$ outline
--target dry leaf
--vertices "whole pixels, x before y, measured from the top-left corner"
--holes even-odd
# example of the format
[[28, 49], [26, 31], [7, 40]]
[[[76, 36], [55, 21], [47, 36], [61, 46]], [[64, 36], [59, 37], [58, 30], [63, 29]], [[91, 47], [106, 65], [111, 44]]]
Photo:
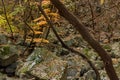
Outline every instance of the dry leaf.
[[43, 34], [43, 32], [38, 31], [34, 31], [35, 34]]
[[104, 1], [105, 0], [100, 0], [100, 4], [103, 5]]
[[33, 20], [35, 22], [46, 19], [42, 16]]
[[47, 22], [45, 21], [39, 21], [41, 22], [37, 23], [37, 25], [42, 26], [47, 24]]

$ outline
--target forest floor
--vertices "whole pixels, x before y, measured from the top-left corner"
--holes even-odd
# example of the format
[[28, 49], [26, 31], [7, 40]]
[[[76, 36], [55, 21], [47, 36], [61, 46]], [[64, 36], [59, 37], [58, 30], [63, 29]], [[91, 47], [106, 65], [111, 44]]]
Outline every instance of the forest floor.
[[[42, 44], [42, 46], [41, 47], [41, 43], [36, 43], [33, 50], [30, 53], [29, 49], [25, 54], [27, 54], [21, 58], [20, 54], [24, 51], [25, 47], [26, 46], [23, 46], [17, 42], [18, 41], [23, 40], [20, 38], [14, 44], [13, 42], [9, 44], [11, 48], [12, 47], [15, 46], [17, 47], [15, 51], [17, 51], [15, 53], [19, 54], [18, 57], [17, 61], [16, 61], [5, 67], [1, 67], [0, 72], [1, 70], [0, 79], [3, 80], [37, 80], [41, 79], [60, 80], [63, 76], [64, 78], [63, 74], [66, 75], [67, 80], [95, 80], [96, 78], [96, 76], [94, 72], [87, 62], [78, 55], [74, 54], [74, 53], [67, 50], [62, 47], [60, 43], [57, 39], [52, 31], [50, 31], [50, 33], [48, 37], [49, 43]], [[65, 43], [65, 44], [74, 49], [82, 53], [88, 57], [96, 67], [98, 69], [101, 76], [101, 80], [109, 80], [105, 71], [105, 69], [101, 59], [100, 58], [97, 54], [90, 46], [79, 34], [71, 25], [66, 22], [62, 22], [65, 23], [64, 26], [60, 27], [56, 27], [56, 29], [61, 37]], [[120, 75], [120, 38], [120, 33], [118, 32], [116, 32], [117, 37], [111, 41], [110, 42], [105, 38], [104, 37], [105, 33], [105, 32], [101, 31], [103, 32], [99, 33], [103, 35], [99, 37], [101, 37], [104, 38], [100, 40], [103, 40], [99, 42], [108, 53], [111, 57], [113, 62], [113, 65], [118, 75], [119, 77]], [[8, 42], [10, 38], [9, 39], [7, 34], [1, 33], [0, 39], [1, 41], [1, 43], [8, 44]], [[14, 57], [11, 57], [11, 61], [12, 59]]]
[[[8, 25], [6, 30], [6, 23], [5, 26], [1, 25], [0, 26], [0, 80], [96, 80], [96, 75], [94, 71], [91, 67], [87, 62], [87, 61], [80, 56], [64, 48], [54, 34], [52, 30], [50, 30], [48, 37], [45, 43], [39, 41], [32, 43], [30, 47], [30, 41], [26, 41], [24, 44], [24, 37], [23, 31], [18, 31], [18, 33], [14, 33], [14, 41], [11, 37], [10, 31], [8, 34]], [[76, 15], [86, 28], [94, 39], [100, 43], [100, 44], [106, 51], [111, 57], [115, 70], [120, 80], [120, 17], [119, 0], [112, 1], [107, 1], [102, 5], [98, 5], [98, 1], [94, 1], [88, 2], [90, 0], [66, 0], [65, 5], [69, 11]], [[94, 64], [98, 71], [99, 71], [101, 80], [109, 80], [109, 79], [106, 73], [104, 65], [101, 59], [95, 51], [91, 47], [81, 36], [78, 31], [73, 28], [75, 27], [68, 23], [65, 19], [61, 18], [58, 22], [59, 25], [55, 26], [55, 28], [60, 37], [66, 45], [83, 54]], [[23, 24], [21, 20], [21, 11], [20, 14], [18, 9], [18, 14], [17, 14], [11, 19], [10, 23], [13, 23], [14, 26], [16, 26], [22, 30], [25, 26]], [[35, 15], [37, 9], [32, 11], [35, 17]], [[31, 34], [28, 34], [27, 37], [32, 39]], [[3, 12], [1, 9], [1, 13], [3, 16]], [[5, 6], [10, 9], [10, 6]], [[41, 37], [43, 35], [36, 35]], [[25, 8], [25, 5], [21, 6]], [[11, 3], [13, 2], [15, 1], [11, 1]], [[72, 2], [70, 1], [74, 1], [74, 3]], [[1, 4], [0, 7], [2, 7]], [[5, 27], [5, 29], [2, 28]], [[5, 1], [8, 2], [7, 0]]]

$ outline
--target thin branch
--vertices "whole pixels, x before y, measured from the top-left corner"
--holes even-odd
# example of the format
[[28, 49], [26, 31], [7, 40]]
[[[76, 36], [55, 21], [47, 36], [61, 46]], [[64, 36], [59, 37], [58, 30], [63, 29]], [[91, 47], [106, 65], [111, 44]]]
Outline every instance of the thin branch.
[[23, 56], [24, 54], [32, 44], [34, 39], [34, 35], [35, 35], [34, 31], [29, 25], [26, 21], [23, 21], [26, 26], [33, 32], [32, 38], [29, 45], [26, 47], [22, 54]]
[[20, 0], [14, 0], [14, 3], [11, 10], [13, 12], [15, 7], [19, 1]]
[[2, 2], [4, 12], [5, 18], [10, 29], [12, 38], [15, 38], [13, 36], [13, 32], [10, 24], [7, 16], [6, 9], [4, 2], [4, 0], [1, 0]]
[[94, 13], [92, 7], [92, 6], [89, 0], [88, 1], [88, 2], [90, 9], [92, 17], [92, 23], [93, 31], [95, 29], [94, 20]]
[[[26, 13], [28, 12], [24, 11], [24, 14], [23, 21], [26, 26], [27, 27], [31, 30], [33, 34], [32, 33], [32, 38], [29, 45], [26, 47], [22, 54], [23, 56], [24, 54], [28, 49], [30, 47], [31, 47], [32, 44], [34, 39], [35, 33], [33, 29], [31, 27], [26, 21], [27, 21], [28, 17], [26, 16], [27, 14]], [[29, 3], [29, 1], [27, 5], [26, 3], [26, 7], [27, 9], [29, 5], [30, 7]], [[26, 36], [27, 36], [27, 35], [26, 34]], [[26, 14], [26, 15], [25, 15], [25, 14]]]
[[[116, 7], [115, 5], [113, 6], [112, 6], [108, 8], [101, 12], [102, 13], [98, 15], [92, 19], [89, 19], [88, 22], [92, 22], [90, 21], [95, 20], [99, 18], [101, 18], [99, 17], [105, 13], [105, 11], [106, 11]], [[85, 18], [83, 17], [85, 16], [81, 17], [81, 18]]]

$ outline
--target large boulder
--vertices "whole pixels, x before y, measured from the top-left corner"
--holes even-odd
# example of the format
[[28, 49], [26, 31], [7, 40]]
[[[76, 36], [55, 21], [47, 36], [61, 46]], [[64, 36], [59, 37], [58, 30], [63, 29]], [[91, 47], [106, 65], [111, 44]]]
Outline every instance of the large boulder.
[[18, 68], [16, 72], [17, 75], [22, 76], [23, 76], [28, 73], [33, 76], [35, 76], [40, 79], [44, 79], [47, 80], [51, 79], [60, 80], [60, 79], [64, 80], [63, 77], [66, 78], [68, 78], [62, 75], [64, 74], [67, 64], [67, 62], [58, 57], [53, 53], [44, 48], [36, 48], [31, 55], [27, 58], [25, 63], [24, 63], [19, 67]]
[[17, 52], [17, 50], [14, 45], [10, 45], [6, 44], [8, 45], [0, 45], [0, 66], [3, 66], [4, 67], [9, 65], [16, 61], [18, 57]]

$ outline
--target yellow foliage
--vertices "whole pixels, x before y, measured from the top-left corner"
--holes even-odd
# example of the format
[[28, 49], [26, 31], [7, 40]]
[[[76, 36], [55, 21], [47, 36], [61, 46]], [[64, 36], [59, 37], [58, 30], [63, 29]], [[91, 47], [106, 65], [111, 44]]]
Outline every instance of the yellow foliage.
[[60, 19], [57, 18], [53, 18], [52, 21], [56, 22]]
[[42, 16], [38, 18], [33, 20], [35, 22], [46, 19]]
[[100, 0], [100, 1], [101, 6], [104, 2], [104, 0]]
[[[36, 35], [39, 34], [37, 35], [43, 34], [43, 32], [34, 30], [34, 34]], [[30, 30], [30, 34], [33, 34], [32, 30], [31, 32]]]
[[39, 21], [41, 22], [37, 23], [37, 25], [42, 26], [47, 24], [47, 22], [45, 21]]
[[45, 39], [41, 38], [36, 38], [35, 37], [34, 42], [38, 42], [38, 43], [42, 42], [43, 43], [49, 43], [49, 41]]
[[[34, 21], [36, 25], [34, 26], [33, 27], [35, 34], [39, 34], [37, 35], [41, 34], [40, 35], [42, 34], [44, 37], [44, 33], [45, 35], [48, 28], [46, 27], [48, 27], [47, 22], [43, 15], [41, 13], [40, 17], [33, 20]], [[44, 11], [48, 17], [48, 18], [54, 22], [57, 22], [58, 21], [60, 17], [57, 12], [56, 10], [56, 12], [52, 12], [48, 6], [50, 5], [50, 0], [43, 0], [42, 2], [42, 6], [44, 9]], [[43, 43], [49, 43], [49, 41], [45, 39], [41, 38], [34, 38], [34, 41], [32, 42]], [[27, 40], [29, 41], [32, 39]], [[40, 33], [40, 31], [41, 31], [41, 32]]]
[[38, 31], [34, 31], [35, 34], [43, 34], [43, 32]]
[[43, 28], [38, 26], [34, 26], [32, 27], [34, 31], [37, 30], [41, 30]]
[[49, 13], [49, 17], [50, 16], [57, 18], [60, 16], [56, 13]]
[[46, 5], [50, 4], [50, 0], [44, 0], [43, 2], [42, 0], [42, 5]]
[[50, 9], [44, 9], [45, 13], [50, 13]]
[[35, 37], [34, 42], [38, 42], [38, 43], [42, 42], [43, 43], [49, 43], [49, 41], [45, 39], [41, 38], [36, 38]]
[[[34, 38], [33, 42], [40, 43], [49, 43], [49, 41], [45, 39], [41, 38]], [[32, 40], [30, 39], [26, 39], [27, 42], [28, 40], [28, 42]]]

